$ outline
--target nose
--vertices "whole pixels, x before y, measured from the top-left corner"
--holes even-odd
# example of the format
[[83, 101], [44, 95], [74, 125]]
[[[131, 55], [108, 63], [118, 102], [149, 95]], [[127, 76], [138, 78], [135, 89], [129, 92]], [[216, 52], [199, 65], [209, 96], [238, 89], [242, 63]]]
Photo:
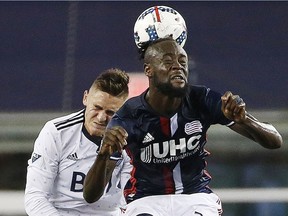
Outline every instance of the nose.
[[100, 122], [105, 122], [107, 118], [107, 115], [104, 110], [99, 112], [98, 111], [97, 118], [99, 121]]
[[180, 69], [184, 67], [180, 64], [180, 62], [176, 60], [173, 62], [172, 69]]

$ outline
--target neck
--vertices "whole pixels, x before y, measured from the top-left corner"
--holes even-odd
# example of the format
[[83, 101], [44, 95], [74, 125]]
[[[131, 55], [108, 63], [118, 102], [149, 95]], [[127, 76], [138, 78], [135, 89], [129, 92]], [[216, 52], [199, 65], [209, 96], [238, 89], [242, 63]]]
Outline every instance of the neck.
[[149, 105], [150, 105], [153, 110], [163, 116], [171, 116], [175, 114], [180, 106], [182, 101], [182, 98], [178, 97], [170, 97], [166, 95], [164, 95], [158, 91], [152, 93], [149, 89], [145, 97], [145, 99]]

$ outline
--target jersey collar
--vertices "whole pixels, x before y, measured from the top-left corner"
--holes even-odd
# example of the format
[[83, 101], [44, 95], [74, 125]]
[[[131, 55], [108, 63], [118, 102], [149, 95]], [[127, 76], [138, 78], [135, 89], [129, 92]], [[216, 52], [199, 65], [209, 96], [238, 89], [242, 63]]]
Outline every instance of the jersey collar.
[[102, 137], [99, 137], [91, 136], [88, 132], [83, 123], [82, 130], [82, 131], [86, 138], [90, 140], [90, 141], [94, 143], [99, 147], [101, 144]]

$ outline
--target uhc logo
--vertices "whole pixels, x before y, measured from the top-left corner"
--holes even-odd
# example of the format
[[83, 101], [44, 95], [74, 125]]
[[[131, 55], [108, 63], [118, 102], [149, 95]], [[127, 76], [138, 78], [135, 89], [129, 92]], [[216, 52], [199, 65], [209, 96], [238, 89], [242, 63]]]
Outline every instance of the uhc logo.
[[141, 160], [145, 163], [167, 163], [178, 160], [179, 159], [184, 158], [193, 154], [198, 150], [199, 150], [199, 143], [201, 136], [200, 134], [190, 137], [186, 142], [186, 138], [182, 138], [177, 142], [174, 140], [166, 141], [162, 143], [154, 143], [146, 147], [141, 149]]
[[[187, 135], [193, 135], [189, 138], [185, 138], [175, 139], [170, 140], [160, 143], [155, 142], [141, 149], [141, 156], [140, 154], [141, 160], [145, 163], [167, 163], [181, 159], [189, 156], [193, 154], [200, 149], [199, 143], [201, 138], [202, 126], [200, 121], [193, 121], [185, 124], [184, 130]], [[145, 141], [149, 140], [147, 134], [144, 139]], [[151, 137], [151, 133], [146, 133], [149, 134]]]

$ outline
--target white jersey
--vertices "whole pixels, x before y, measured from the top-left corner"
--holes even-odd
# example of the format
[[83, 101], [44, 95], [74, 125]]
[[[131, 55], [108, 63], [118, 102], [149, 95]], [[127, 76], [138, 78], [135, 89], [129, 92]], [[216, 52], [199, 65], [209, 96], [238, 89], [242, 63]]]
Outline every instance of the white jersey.
[[125, 205], [122, 189], [129, 178], [131, 166], [129, 161], [130, 159], [124, 151], [119, 157], [110, 157], [110, 159], [118, 160], [117, 165], [101, 199], [94, 203], [90, 204], [85, 201], [83, 197], [83, 188], [84, 178], [97, 157], [97, 151], [101, 143], [101, 139], [96, 139], [91, 137], [83, 126], [84, 118], [84, 110], [72, 114], [49, 121], [44, 126], [34, 144], [34, 150], [31, 157], [28, 162], [27, 176], [27, 180], [25, 192], [25, 209], [29, 216], [51, 215], [56, 216], [61, 215], [78, 216], [99, 215], [103, 216], [118, 215], [120, 212], [119, 206]]

